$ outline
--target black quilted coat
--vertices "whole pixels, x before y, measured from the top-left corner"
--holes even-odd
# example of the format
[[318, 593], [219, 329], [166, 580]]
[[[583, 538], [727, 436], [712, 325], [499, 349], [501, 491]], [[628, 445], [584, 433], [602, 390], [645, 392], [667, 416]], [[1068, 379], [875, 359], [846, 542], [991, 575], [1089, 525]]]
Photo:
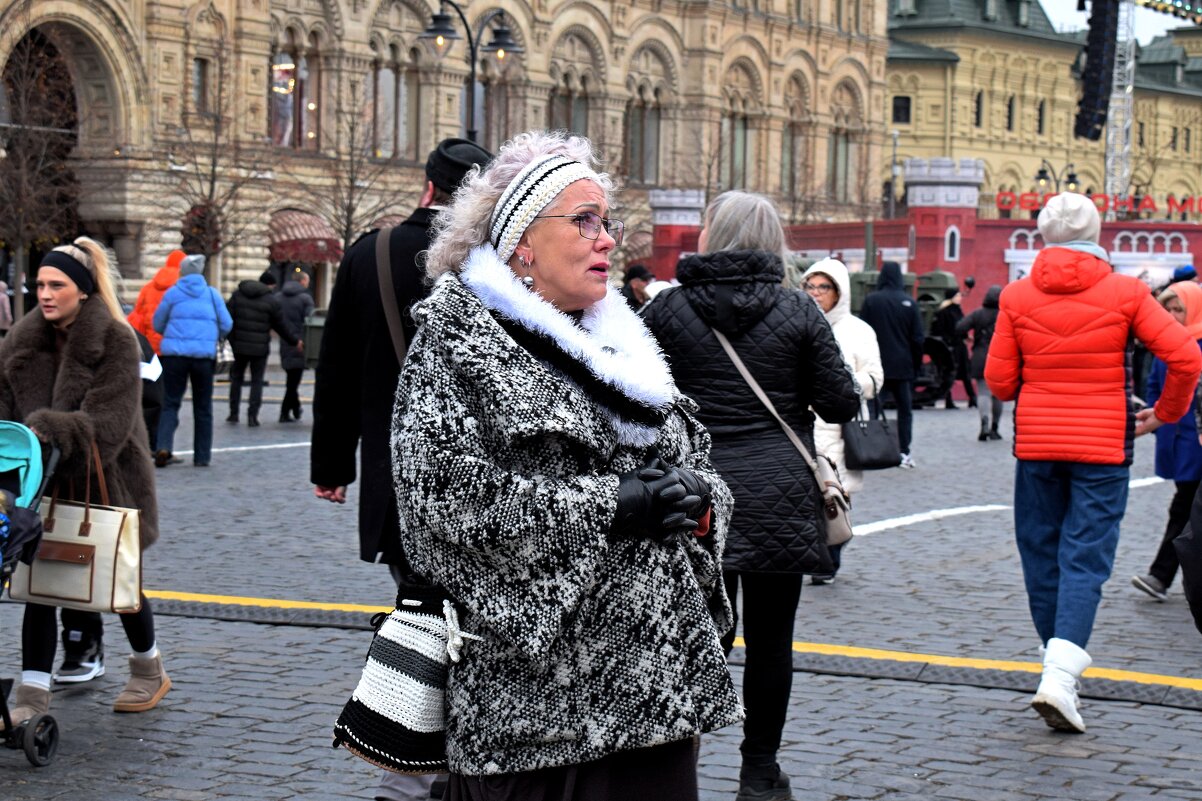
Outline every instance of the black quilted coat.
[[855, 417], [860, 395], [831, 330], [818, 306], [802, 292], [782, 287], [783, 265], [775, 254], [757, 251], [730, 251], [686, 257], [676, 271], [682, 287], [664, 291], [642, 313], [667, 356], [679, 389], [701, 405], [698, 417], [713, 436], [712, 461], [731, 488], [736, 502], [722, 567], [727, 571], [754, 572], [820, 573], [832, 571], [818, 489], [804, 461], [742, 379], [709, 328], [713, 326], [724, 332], [779, 412], [813, 453], [813, 409], [829, 422], [844, 422]]
[[247, 358], [266, 357], [270, 352], [270, 333], [273, 328], [288, 345], [296, 346], [302, 331], [293, 331], [284, 318], [280, 301], [265, 284], [254, 280], [242, 280], [227, 302], [227, 306], [233, 321], [233, 327], [228, 338], [235, 355]]

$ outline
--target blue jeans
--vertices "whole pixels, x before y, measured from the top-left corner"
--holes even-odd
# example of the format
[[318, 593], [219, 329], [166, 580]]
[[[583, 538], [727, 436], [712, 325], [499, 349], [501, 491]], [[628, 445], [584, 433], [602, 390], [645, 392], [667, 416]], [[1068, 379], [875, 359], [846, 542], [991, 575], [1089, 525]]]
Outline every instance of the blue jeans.
[[1033, 621], [1043, 644], [1055, 636], [1085, 648], [1090, 637], [1103, 584], [1110, 577], [1128, 494], [1129, 467], [1053, 461], [1017, 461], [1015, 484], [1015, 532]]
[[189, 379], [191, 380], [194, 423], [194, 449], [193, 460], [195, 464], [208, 465], [211, 459], [212, 435], [212, 402], [215, 359], [163, 355], [161, 361], [163, 366], [164, 400], [156, 443], [159, 450], [173, 451], [174, 436], [179, 420], [179, 412]]

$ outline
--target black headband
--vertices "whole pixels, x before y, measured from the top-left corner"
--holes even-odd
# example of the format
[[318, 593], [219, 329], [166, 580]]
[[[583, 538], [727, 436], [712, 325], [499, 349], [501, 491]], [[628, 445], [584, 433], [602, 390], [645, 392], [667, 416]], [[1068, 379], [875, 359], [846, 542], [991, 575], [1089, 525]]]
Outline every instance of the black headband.
[[44, 256], [39, 265], [55, 267], [65, 273], [78, 287], [84, 294], [91, 294], [95, 289], [95, 282], [91, 273], [84, 264], [67, 253], [63, 251], [54, 250]]

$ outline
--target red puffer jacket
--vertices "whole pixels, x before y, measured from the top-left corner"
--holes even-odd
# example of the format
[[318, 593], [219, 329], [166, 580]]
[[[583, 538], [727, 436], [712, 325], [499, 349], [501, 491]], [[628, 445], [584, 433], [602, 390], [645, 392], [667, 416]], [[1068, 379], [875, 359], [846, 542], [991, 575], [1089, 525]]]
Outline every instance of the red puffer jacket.
[[1000, 297], [1000, 311], [984, 374], [992, 392], [1003, 401], [1017, 398], [1015, 455], [1021, 459], [1124, 465], [1131, 462], [1135, 424], [1128, 352], [1131, 337], [1137, 337], [1169, 366], [1163, 393], [1154, 408], [1158, 419], [1174, 423], [1188, 410], [1202, 362], [1197, 344], [1137, 279], [1113, 273], [1110, 265], [1095, 256], [1069, 248], [1051, 247], [1038, 254], [1029, 277], [1008, 285]]

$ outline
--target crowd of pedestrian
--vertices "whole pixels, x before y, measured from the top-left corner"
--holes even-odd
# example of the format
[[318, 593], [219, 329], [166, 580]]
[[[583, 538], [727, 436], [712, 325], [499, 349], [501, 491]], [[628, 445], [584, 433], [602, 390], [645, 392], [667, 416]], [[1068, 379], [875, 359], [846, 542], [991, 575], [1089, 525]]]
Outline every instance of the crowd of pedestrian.
[[[743, 724], [737, 801], [788, 801], [796, 796], [778, 757], [792, 684], [792, 648], [803, 583], [831, 584], [843, 564], [842, 546], [829, 544], [825, 491], [802, 449], [830, 458], [849, 497], [863, 490], [863, 475], [847, 466], [842, 424], [894, 406], [900, 467], [913, 470], [912, 409], [927, 332], [900, 265], [886, 260], [857, 317], [847, 265], [831, 257], [797, 269], [773, 201], [748, 191], [722, 192], [706, 206], [696, 251], [681, 258], [669, 283], [641, 263], [627, 266], [621, 288], [610, 286], [610, 268], [626, 229], [612, 214], [616, 192], [587, 138], [539, 131], [517, 135], [494, 156], [469, 140], [445, 139], [428, 156], [419, 206], [402, 224], [365, 234], [345, 252], [331, 294], [315, 381], [310, 477], [316, 498], [345, 504], [348, 484], [360, 480], [359, 557], [388, 565], [399, 594], [443, 599], [445, 646], [445, 778], [385, 774], [379, 801], [437, 797], [459, 801], [697, 799], [697, 738], [728, 725]], [[979, 441], [998, 441], [1005, 402], [1014, 402], [1015, 536], [1043, 668], [1031, 705], [1054, 730], [1084, 732], [1077, 693], [1103, 583], [1110, 577], [1126, 500], [1134, 437], [1156, 432], [1156, 472], [1176, 485], [1160, 550], [1134, 587], [1162, 601], [1178, 570], [1173, 544], [1185, 528], [1202, 479], [1195, 387], [1202, 364], [1202, 286], [1183, 278], [1154, 296], [1138, 280], [1115, 273], [1098, 241], [1100, 219], [1091, 200], [1068, 192], [1049, 199], [1037, 222], [1045, 244], [1024, 280], [987, 289], [980, 307], [965, 315], [961, 289], [948, 289], [929, 332], [945, 344], [969, 405], [979, 408]], [[83, 237], [48, 254], [37, 270], [37, 308], [17, 321], [0, 305], [0, 419], [21, 421], [64, 452], [57, 479], [67, 498], [88, 490], [92, 449], [97, 447], [114, 501], [142, 510], [143, 546], [159, 534], [153, 468], [172, 466], [181, 405], [191, 385], [194, 466], [212, 463], [214, 377], [223, 340], [232, 348], [228, 423], [238, 423], [249, 369], [247, 425], [258, 427], [273, 330], [286, 378], [279, 423], [301, 420], [305, 324], [315, 310], [307, 271], [278, 264], [224, 298], [207, 280], [205, 256], [173, 251], [127, 312], [119, 306], [105, 249]], [[22, 680], [13, 694], [15, 723], [49, 709], [51, 683], [81, 683], [105, 673], [100, 615], [62, 611], [62, 667], [52, 674], [59, 627], [53, 607], [28, 604], [23, 622]], [[152, 709], [170, 689], [148, 600], [120, 618], [131, 648], [130, 677], [113, 708], [127, 713]], [[1130, 383], [1128, 331], [1153, 355], [1140, 410]], [[360, 684], [361, 701], [388, 718], [390, 681]], [[738, 632], [747, 649], [741, 695], [726, 665]]]

